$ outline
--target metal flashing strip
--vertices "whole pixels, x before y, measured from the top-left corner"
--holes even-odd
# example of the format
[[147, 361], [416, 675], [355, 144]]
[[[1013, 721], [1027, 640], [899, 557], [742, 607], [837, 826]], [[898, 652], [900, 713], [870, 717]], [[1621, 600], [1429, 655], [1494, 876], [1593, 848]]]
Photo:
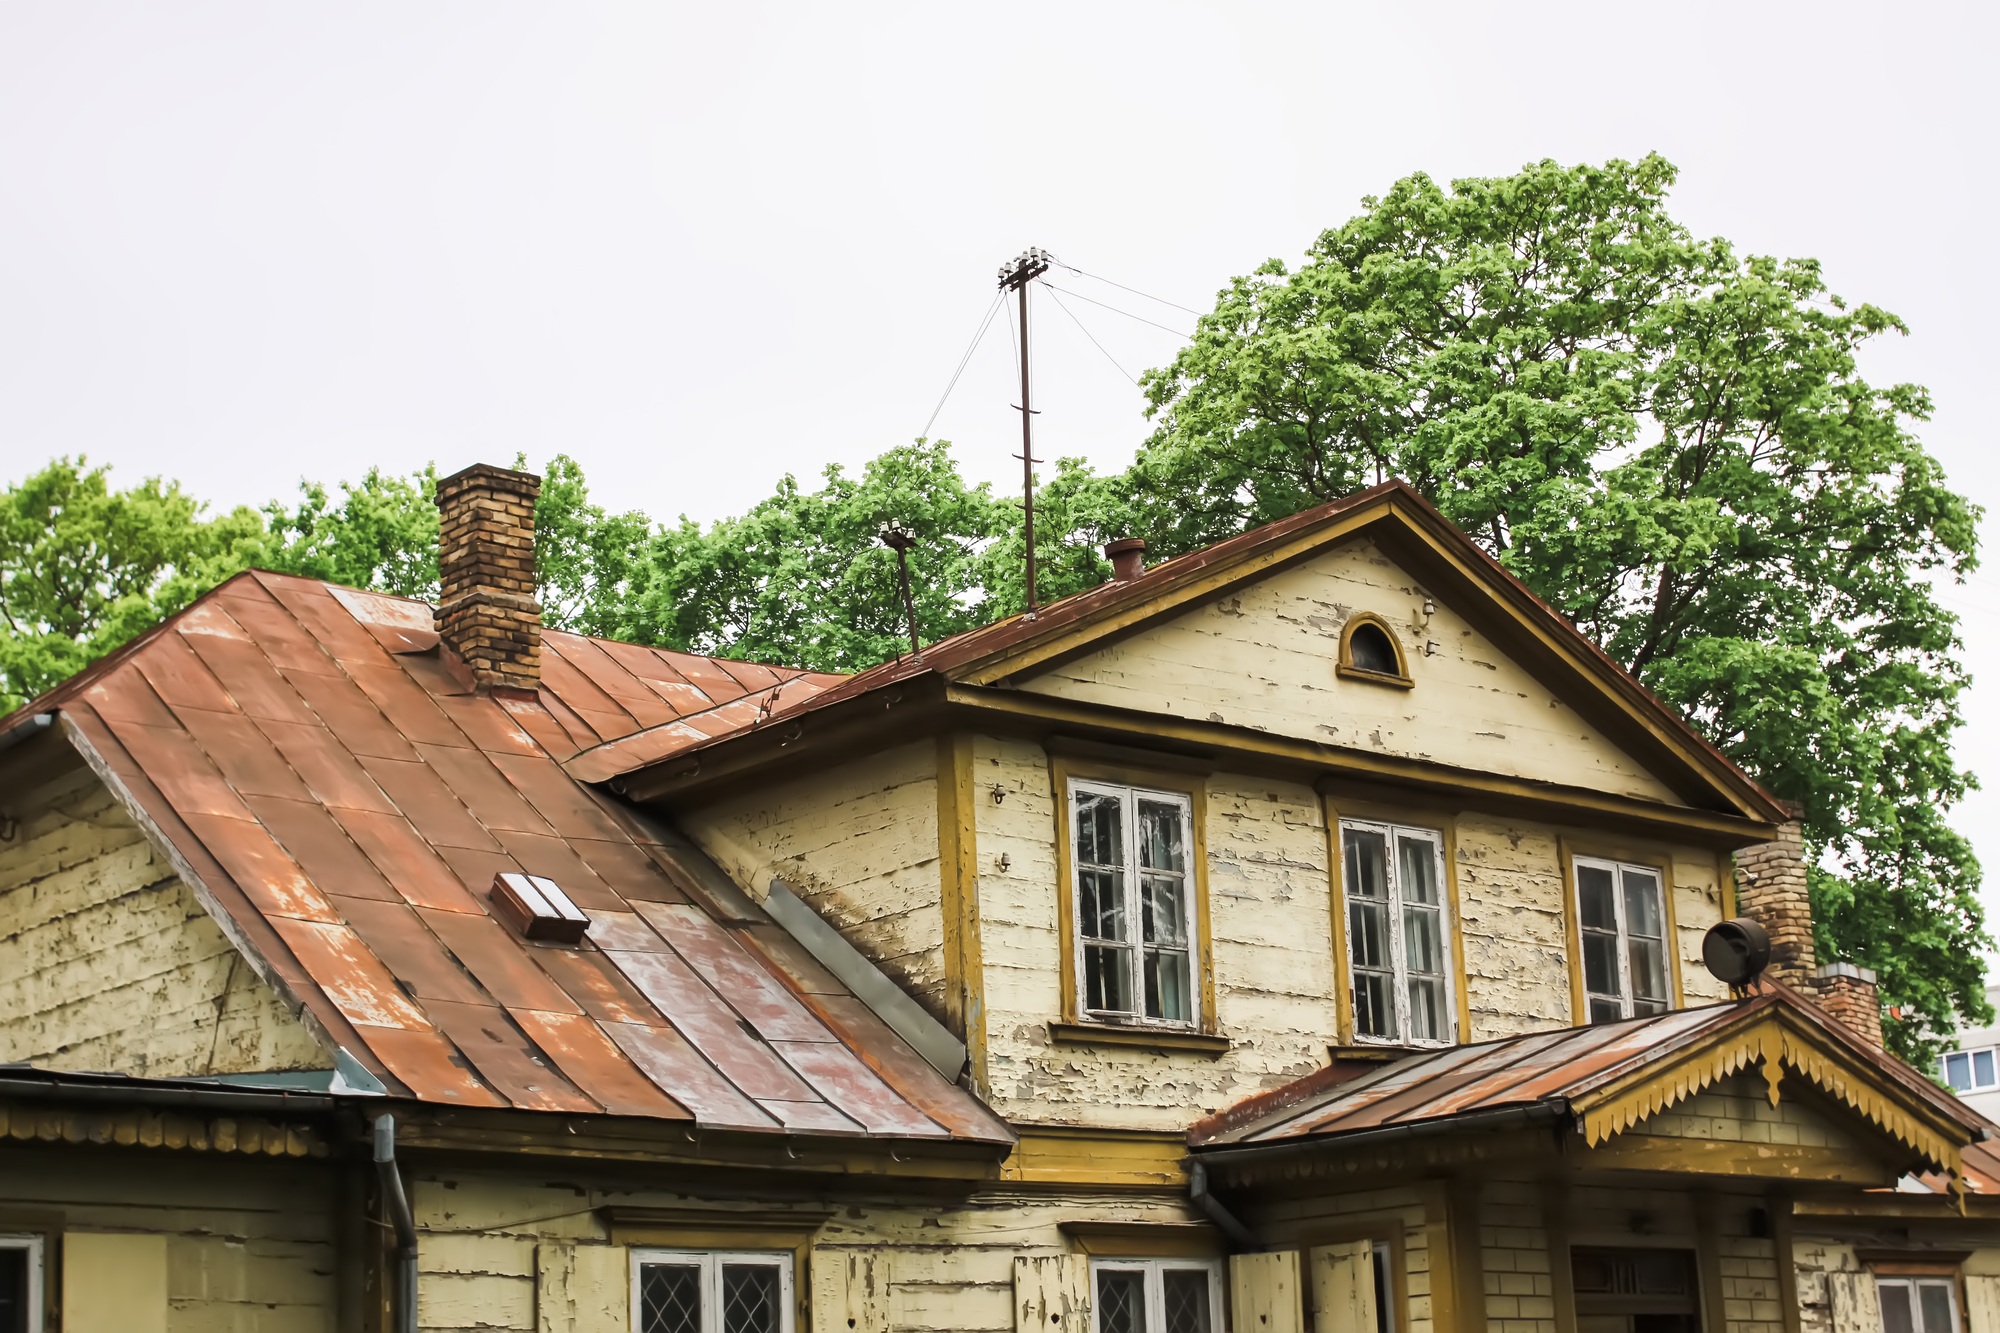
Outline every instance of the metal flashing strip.
[[965, 1069], [968, 1057], [967, 1047], [937, 1021], [779, 880], [772, 880], [764, 905], [769, 915], [947, 1080], [956, 1081]]

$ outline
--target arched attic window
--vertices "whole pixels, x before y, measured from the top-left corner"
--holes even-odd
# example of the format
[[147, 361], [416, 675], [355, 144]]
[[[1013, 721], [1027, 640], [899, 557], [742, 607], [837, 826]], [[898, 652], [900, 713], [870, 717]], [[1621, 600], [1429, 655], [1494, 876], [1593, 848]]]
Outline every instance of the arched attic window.
[[1386, 621], [1371, 613], [1362, 612], [1350, 617], [1342, 632], [1336, 674], [1341, 678], [1405, 688], [1414, 687], [1400, 643]]

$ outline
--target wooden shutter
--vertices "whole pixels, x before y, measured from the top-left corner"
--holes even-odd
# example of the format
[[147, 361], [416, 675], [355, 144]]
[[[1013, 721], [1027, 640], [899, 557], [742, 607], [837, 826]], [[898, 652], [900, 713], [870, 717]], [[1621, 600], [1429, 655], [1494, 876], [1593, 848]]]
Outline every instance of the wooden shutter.
[[890, 1333], [891, 1253], [884, 1250], [815, 1247], [811, 1255], [812, 1297], [812, 1333]]
[[1833, 1272], [1826, 1275], [1833, 1333], [1882, 1333], [1883, 1327], [1874, 1275], [1868, 1272]]
[[536, 1252], [537, 1274], [537, 1333], [630, 1333], [631, 1317], [629, 1308], [631, 1287], [630, 1253], [627, 1247], [557, 1241], [538, 1244]]
[[62, 1327], [65, 1333], [166, 1333], [168, 1311], [167, 1237], [158, 1234], [70, 1232], [62, 1237]]
[[1231, 1328], [1237, 1333], [1304, 1333], [1301, 1294], [1299, 1252], [1287, 1252], [1235, 1255], [1229, 1260], [1232, 1309]]
[[1308, 1255], [1313, 1304], [1312, 1333], [1374, 1333], [1378, 1326], [1375, 1295], [1374, 1244], [1368, 1239], [1313, 1248]]
[[1967, 1275], [1963, 1280], [1966, 1298], [1969, 1333], [2000, 1333], [2000, 1277]]
[[1014, 1258], [1015, 1327], [1018, 1333], [1090, 1333], [1091, 1286], [1088, 1259], [1085, 1255], [1063, 1254]]

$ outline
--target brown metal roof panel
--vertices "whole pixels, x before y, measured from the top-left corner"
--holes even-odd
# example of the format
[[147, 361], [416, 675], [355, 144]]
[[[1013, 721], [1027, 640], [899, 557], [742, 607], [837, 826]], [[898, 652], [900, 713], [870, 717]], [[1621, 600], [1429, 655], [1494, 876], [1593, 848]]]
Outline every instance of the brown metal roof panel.
[[608, 738], [603, 744], [589, 748], [564, 764], [565, 771], [578, 781], [587, 783], [603, 781], [658, 760], [706, 740], [708, 734], [684, 722], [675, 722], [622, 738]]
[[626, 1023], [644, 1026], [666, 1026], [665, 1020], [651, 1002], [638, 992], [598, 948], [581, 947], [577, 948], [552, 948], [538, 952], [537, 960], [564, 991], [581, 1006], [589, 1017], [601, 1023]]
[[395, 977], [396, 981], [422, 1004], [437, 1000], [469, 1004], [492, 1004], [493, 999], [439, 941], [416, 911], [405, 903], [335, 897], [335, 902], [356, 932]]
[[157, 695], [136, 668], [128, 663], [113, 669], [81, 692], [80, 699], [87, 703], [104, 719], [168, 728], [178, 725], [178, 718]]
[[332, 815], [394, 889], [400, 899], [413, 906], [482, 915], [487, 911], [483, 904], [401, 814], [334, 808]]
[[584, 1012], [540, 966], [533, 956], [545, 947], [557, 948], [565, 946], [534, 946], [520, 939], [491, 917], [418, 909], [418, 915], [494, 1000], [510, 1009], [521, 1008], [578, 1014]]
[[846, 987], [834, 976], [784, 928], [774, 923], [747, 923], [730, 926], [731, 936], [758, 957], [759, 962], [784, 980], [794, 992], [805, 996], [848, 995]]
[[[566, 706], [585, 718], [600, 734], [608, 738], [640, 729], [636, 720], [585, 672], [566, 658], [553, 636], [544, 636], [541, 660], [541, 681], [544, 689], [555, 693]], [[604, 726], [596, 722], [599, 715], [605, 719]]]
[[772, 1044], [792, 1067], [800, 1072], [828, 1103], [871, 1133], [924, 1137], [946, 1137], [945, 1131], [896, 1092], [838, 1041], [808, 1042], [779, 1042]]
[[663, 650], [663, 658], [690, 683], [702, 690], [712, 700], [719, 703], [741, 696], [745, 691], [741, 683], [721, 667], [717, 660], [692, 654]]
[[670, 953], [670, 947], [634, 911], [609, 911], [592, 914], [586, 937], [601, 950], [640, 953]]
[[592, 1019], [575, 1015], [528, 1010], [512, 1010], [510, 1016], [540, 1049], [569, 1079], [610, 1114], [688, 1120], [693, 1118], [690, 1112], [652, 1083]]
[[359, 758], [378, 758], [410, 762], [418, 757], [413, 747], [352, 680], [345, 676], [321, 676], [287, 670], [284, 677], [308, 704], [322, 723], [338, 738], [342, 746]]
[[472, 1106], [503, 1107], [509, 1103], [479, 1080], [465, 1066], [465, 1058], [436, 1028], [402, 1029], [356, 1025], [362, 1039], [375, 1058], [418, 1099]]
[[503, 849], [496, 851], [447, 847], [438, 847], [436, 852], [450, 868], [474, 903], [478, 914], [488, 914], [492, 887], [497, 875], [522, 872], [523, 868], [513, 856]]
[[724, 658], [715, 658], [715, 665], [732, 677], [746, 694], [765, 689], [778, 683], [782, 676], [762, 664], [735, 661]]
[[424, 761], [441, 775], [454, 794], [488, 830], [507, 830], [553, 836], [554, 831], [480, 751], [419, 743], [417, 748]]
[[833, 1040], [833, 1036], [768, 969], [762, 966], [703, 911], [691, 905], [640, 902], [633, 905], [642, 917], [768, 1042], [784, 1041], [807, 1042]]
[[554, 880], [577, 906], [588, 912], [621, 910], [627, 904], [585, 864], [566, 840], [554, 836], [536, 835], [503, 830], [496, 834], [520, 868], [527, 873]]
[[787, 1129], [825, 1133], [859, 1135], [863, 1132], [862, 1127], [824, 1101], [816, 1100], [796, 1102], [779, 1099], [760, 1099], [759, 1105], [782, 1122]]
[[1614, 1073], [1631, 1062], [1667, 1054], [1681, 1043], [1741, 1014], [1740, 1005], [1722, 1005], [1677, 1011], [1640, 1021], [1605, 1025], [1580, 1030], [1591, 1034], [1593, 1040], [1573, 1048], [1570, 1058], [1559, 1065], [1552, 1062], [1520, 1085], [1523, 1096], [1572, 1094], [1594, 1080]]
[[348, 675], [405, 739], [421, 747], [427, 745], [465, 749], [475, 748], [470, 738], [444, 714], [437, 700], [415, 683], [398, 663], [383, 667], [349, 665]]
[[604, 737], [594, 729], [552, 689], [548, 688], [545, 680], [543, 687], [537, 692], [537, 700], [571, 739], [578, 750], [591, 748], [601, 743]]
[[200, 658], [178, 633], [167, 632], [156, 635], [129, 663], [143, 675], [161, 699], [170, 706], [191, 706], [223, 711], [237, 711], [237, 704]]
[[442, 1030], [478, 1071], [479, 1076], [513, 1105], [523, 1109], [589, 1114], [601, 1109], [552, 1066], [499, 1007], [432, 1001], [426, 1006]]
[[433, 702], [475, 747], [491, 755], [531, 756], [547, 762], [542, 746], [524, 725], [524, 716], [536, 717], [560, 738], [558, 745], [568, 745], [567, 740], [538, 705], [520, 701], [504, 701], [489, 695], [434, 696]]
[[642, 727], [672, 720], [678, 714], [652, 688], [629, 671], [593, 640], [581, 637], [572, 637], [560, 647], [563, 659], [589, 678], [605, 694], [611, 698]]
[[245, 796], [245, 800], [256, 813], [261, 823], [323, 893], [400, 903], [401, 897], [325, 808], [316, 802], [269, 796]]
[[958, 1137], [1005, 1143], [1015, 1138], [1004, 1122], [983, 1104], [940, 1077], [938, 1073], [858, 999], [845, 993], [809, 996], [807, 1002], [856, 1055], [917, 1110]]
[[758, 1101], [814, 1101], [818, 1096], [711, 991], [684, 961], [672, 954], [606, 951], [606, 956], [740, 1092]]
[[276, 926], [281, 918], [335, 924], [340, 918], [333, 906], [261, 824], [203, 814], [181, 813], [181, 818], [210, 855], [224, 868], [252, 905]]
[[373, 780], [390, 797], [399, 811], [421, 831], [426, 841], [439, 849], [460, 848], [497, 853], [503, 850], [498, 842], [464, 805], [439, 774], [419, 759], [401, 760], [363, 756], [360, 762]]
[[685, 896], [671, 881], [660, 867], [639, 847], [621, 837], [617, 841], [574, 838], [568, 840], [569, 847], [623, 899], [668, 902], [686, 901]]
[[429, 604], [417, 600], [327, 584], [328, 593], [391, 654], [424, 654], [436, 649], [439, 642], [433, 610]]
[[371, 632], [334, 598], [325, 584], [313, 580], [279, 577], [262, 580], [265, 586], [292, 615], [311, 638], [347, 670], [357, 666], [391, 667], [394, 659]]
[[[514, 724], [530, 736], [534, 745], [559, 763], [572, 757], [584, 747], [577, 739], [556, 717], [544, 703], [545, 695], [538, 695], [534, 700], [503, 698], [497, 700]], [[474, 739], [480, 742], [480, 748], [492, 751], [496, 748], [475, 735]]]
[[331, 676], [342, 675], [339, 665], [289, 612], [276, 602], [262, 603], [233, 598], [224, 603], [231, 615], [253, 638], [259, 651], [282, 671]]
[[1480, 1047], [1455, 1047], [1424, 1056], [1408, 1057], [1330, 1092], [1322, 1101], [1288, 1109], [1277, 1123], [1253, 1131], [1256, 1137], [1319, 1132], [1336, 1123], [1342, 1126], [1382, 1123], [1393, 1117], [1398, 1107], [1423, 1098], [1435, 1079], [1446, 1076], [1459, 1067], [1474, 1064], [1486, 1052]]
[[524, 755], [488, 752], [489, 760], [560, 836], [567, 839], [622, 840], [621, 830], [558, 764], [544, 754]]
[[183, 726], [159, 727], [106, 718], [106, 724], [136, 762], [183, 815], [198, 813], [250, 823], [256, 818]]
[[313, 795], [254, 720], [239, 713], [184, 707], [178, 710], [179, 720], [233, 789], [242, 795], [261, 795], [304, 801], [314, 800]]
[[603, 1030], [649, 1079], [692, 1112], [701, 1125], [722, 1128], [776, 1130], [780, 1123], [729, 1082], [674, 1029], [614, 1022], [604, 1024]]
[[271, 922], [322, 991], [349, 1021], [356, 1025], [413, 1030], [432, 1026], [422, 1010], [404, 994], [388, 971], [350, 925], [276, 918]]
[[301, 725], [267, 719], [252, 719], [318, 801], [332, 808], [390, 814], [397, 813], [397, 806], [355, 758], [317, 719]]
[[317, 722], [317, 718], [256, 642], [206, 634], [186, 636], [185, 641], [244, 713], [254, 718], [294, 723]]

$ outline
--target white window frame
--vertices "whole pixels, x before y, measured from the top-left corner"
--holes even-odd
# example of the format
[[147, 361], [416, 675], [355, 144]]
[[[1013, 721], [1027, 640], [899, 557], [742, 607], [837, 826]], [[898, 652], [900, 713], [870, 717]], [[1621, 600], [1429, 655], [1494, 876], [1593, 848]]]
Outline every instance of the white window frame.
[[644, 1309], [641, 1297], [641, 1275], [648, 1264], [699, 1268], [701, 1291], [701, 1333], [722, 1333], [722, 1271], [725, 1266], [765, 1266], [777, 1269], [779, 1277], [779, 1333], [795, 1333], [794, 1254], [790, 1251], [749, 1250], [741, 1251], [634, 1248], [630, 1262], [630, 1320], [633, 1333], [641, 1333]]
[[[1879, 1312], [1886, 1291], [1893, 1287], [1905, 1289], [1913, 1333], [1925, 1333], [1921, 1315], [1921, 1303], [1917, 1296], [1916, 1288], [1926, 1285], [1937, 1285], [1945, 1288], [1950, 1308], [1949, 1328], [1955, 1331], [1962, 1327], [1956, 1280], [1950, 1277], [1931, 1275], [1879, 1275], [1875, 1278]], [[1883, 1328], [1886, 1333], [1888, 1320], [1883, 1316]]]
[[[1070, 778], [1065, 794], [1069, 846], [1072, 977], [1078, 1017], [1086, 1022], [1185, 1031], [1198, 1031], [1203, 1021], [1203, 963], [1198, 894], [1200, 890], [1193, 822], [1193, 798], [1187, 793], [1084, 778]], [[1182, 904], [1186, 918], [1181, 925], [1187, 942], [1189, 1018], [1183, 1020], [1149, 1017], [1145, 1011], [1142, 873], [1138, 865], [1138, 804], [1141, 799], [1175, 806], [1180, 810], [1184, 862]], [[1127, 953], [1135, 1011], [1127, 1012], [1090, 1009], [1087, 964], [1089, 944], [1096, 938], [1085, 935], [1082, 891], [1081, 822], [1077, 813], [1077, 797], [1083, 793], [1114, 797], [1121, 801], [1123, 851], [1128, 860], [1123, 869], [1126, 879]]]
[[1127, 1258], [1092, 1258], [1089, 1267], [1091, 1314], [1091, 1333], [1101, 1333], [1097, 1280], [1101, 1271], [1138, 1271], [1144, 1273], [1146, 1333], [1164, 1333], [1164, 1274], [1169, 1271], [1200, 1271], [1208, 1276], [1211, 1333], [1225, 1333], [1222, 1281], [1222, 1266], [1219, 1261], [1194, 1259]]
[[[1672, 921], [1668, 908], [1668, 883], [1663, 869], [1657, 865], [1580, 855], [1572, 858], [1570, 893], [1576, 922], [1575, 939], [1577, 973], [1584, 998], [1584, 1012], [1580, 1017], [1585, 1024], [1597, 1021], [1591, 1014], [1592, 1000], [1616, 1000], [1620, 1007], [1620, 1020], [1635, 1017], [1636, 997], [1630, 973], [1630, 934], [1627, 920], [1624, 881], [1626, 871], [1637, 871], [1652, 878], [1658, 898], [1665, 1007], [1670, 1012], [1674, 1005], [1676, 970]], [[1584, 867], [1606, 870], [1612, 874], [1618, 995], [1591, 991], [1584, 947], [1586, 928], [1583, 921], [1580, 872]]]
[[[1939, 1057], [1939, 1076], [1955, 1094], [1960, 1094], [1990, 1091], [2000, 1087], [2000, 1048], [1988, 1047], [1977, 1047], [1947, 1052]], [[1947, 1062], [1954, 1056], [1963, 1056], [1966, 1060], [1968, 1083], [1964, 1089], [1960, 1089], [1951, 1084]], [[1988, 1055], [1989, 1072], [1995, 1076], [1985, 1083], [1979, 1082], [1977, 1057], [1982, 1054]]]
[[46, 1298], [44, 1286], [46, 1266], [46, 1241], [43, 1236], [34, 1234], [0, 1234], [0, 1250], [23, 1250], [28, 1254], [26, 1299], [27, 1303], [27, 1333], [43, 1333]]
[[[1382, 821], [1342, 819], [1339, 826], [1338, 852], [1341, 866], [1341, 929], [1346, 944], [1349, 1014], [1356, 1043], [1399, 1047], [1442, 1048], [1456, 1044], [1457, 999], [1456, 954], [1453, 945], [1450, 886], [1446, 876], [1445, 841], [1439, 830]], [[1382, 1036], [1360, 1033], [1355, 987], [1356, 969], [1351, 912], [1353, 889], [1346, 872], [1348, 830], [1376, 833], [1385, 839], [1385, 871], [1388, 886], [1389, 948], [1397, 1035]], [[1441, 1038], [1417, 1040], [1411, 1037], [1407, 959], [1403, 937], [1403, 904], [1397, 859], [1398, 842], [1404, 839], [1427, 842], [1432, 848], [1437, 885], [1445, 1033]]]

